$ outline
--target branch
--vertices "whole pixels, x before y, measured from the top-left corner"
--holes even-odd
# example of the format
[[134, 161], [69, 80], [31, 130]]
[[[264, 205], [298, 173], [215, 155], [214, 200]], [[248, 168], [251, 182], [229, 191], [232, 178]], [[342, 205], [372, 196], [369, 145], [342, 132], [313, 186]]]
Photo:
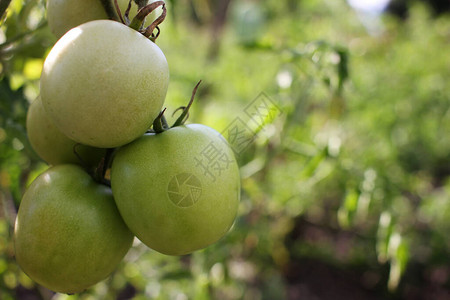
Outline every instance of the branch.
[[5, 13], [11, 1], [12, 0], [0, 0], [0, 20], [3, 20], [4, 16]]

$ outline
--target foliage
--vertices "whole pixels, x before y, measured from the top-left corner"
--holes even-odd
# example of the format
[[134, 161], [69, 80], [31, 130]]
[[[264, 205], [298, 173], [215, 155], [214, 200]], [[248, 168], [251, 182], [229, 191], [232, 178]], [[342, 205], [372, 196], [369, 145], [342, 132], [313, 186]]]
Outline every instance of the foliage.
[[[228, 235], [217, 244], [188, 256], [178, 257], [164, 256], [148, 249], [137, 241], [118, 270], [107, 280], [80, 295], [55, 295], [33, 284], [15, 265], [11, 236], [15, 214], [25, 187], [45, 166], [32, 151], [26, 138], [25, 117], [28, 104], [38, 94], [39, 76], [43, 60], [55, 41], [45, 24], [44, 0], [13, 1], [1, 29], [0, 42], [0, 158], [1, 209], [0, 214], [0, 295], [5, 299], [20, 299], [20, 295], [38, 295], [44, 299], [282, 299], [312, 298], [327, 299], [345, 298], [346, 290], [364, 295], [364, 299], [389, 298], [446, 298], [450, 284], [449, 260], [450, 200], [450, 100], [448, 47], [450, 20], [447, 15], [431, 18], [428, 8], [417, 4], [411, 7], [409, 18], [403, 21], [384, 15], [377, 35], [370, 35], [361, 24], [360, 19], [343, 1], [235, 1], [230, 4], [227, 23], [221, 28], [219, 42], [212, 38], [215, 6], [209, 1], [167, 1], [169, 13], [157, 42], [165, 54], [170, 66], [171, 79], [166, 103], [170, 112], [187, 101], [196, 82], [203, 79], [190, 118], [191, 122], [204, 123], [227, 135], [232, 124], [249, 132], [237, 154], [241, 169], [243, 191], [238, 220]], [[258, 103], [271, 103], [262, 120], [248, 113]], [[333, 298], [315, 284], [318, 280], [339, 295]]]

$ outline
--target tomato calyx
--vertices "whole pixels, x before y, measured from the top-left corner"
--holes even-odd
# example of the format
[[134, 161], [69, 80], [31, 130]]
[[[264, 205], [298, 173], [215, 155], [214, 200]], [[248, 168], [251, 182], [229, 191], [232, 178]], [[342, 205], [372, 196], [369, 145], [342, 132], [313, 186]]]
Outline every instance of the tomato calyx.
[[181, 114], [172, 126], [173, 127], [179, 126], [184, 124], [185, 123], [189, 116], [189, 110], [193, 102], [198, 88], [201, 82], [201, 79], [196, 85], [193, 90], [192, 93], [191, 98], [187, 106], [185, 107], [182, 106], [175, 110], [174, 115], [178, 110], [182, 110], [182, 112]]
[[166, 108], [163, 109], [153, 123], [153, 127], [146, 133], [153, 133], [158, 134], [168, 130], [174, 127], [181, 126], [186, 122], [189, 117], [189, 111], [192, 105], [198, 88], [201, 82], [201, 79], [193, 89], [191, 97], [189, 102], [187, 106], [182, 106], [176, 109], [172, 115], [173, 116], [177, 111], [182, 110], [181, 114], [177, 119], [172, 126], [169, 126], [166, 120], [164, 115]]
[[[167, 13], [164, 1], [156, 1], [146, 5], [146, 1], [134, 1], [138, 6], [138, 11], [135, 17], [130, 21], [129, 18], [129, 13], [131, 8], [131, 4], [132, 0], [130, 0], [127, 8], [123, 16], [119, 6], [117, 0], [114, 0], [114, 5], [119, 17], [119, 19], [122, 23], [139, 32], [154, 42], [155, 42], [160, 33], [159, 25], [163, 22], [165, 18]], [[160, 6], [162, 7], [162, 11], [161, 15], [157, 18], [147, 27], [143, 29], [143, 25], [145, 22], [145, 18], [157, 8]], [[156, 28], [156, 34], [154, 32]]]

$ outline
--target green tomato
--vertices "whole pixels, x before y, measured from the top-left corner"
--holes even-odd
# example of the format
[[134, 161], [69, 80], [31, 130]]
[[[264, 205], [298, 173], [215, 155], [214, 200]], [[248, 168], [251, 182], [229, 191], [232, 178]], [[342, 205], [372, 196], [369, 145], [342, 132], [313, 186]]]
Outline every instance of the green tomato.
[[47, 18], [50, 29], [55, 36], [59, 38], [65, 34], [69, 30], [86, 22], [99, 19], [107, 19], [108, 17], [100, 0], [47, 0]]
[[169, 83], [169, 71], [167, 61], [161, 49], [154, 43], [136, 31], [118, 22], [107, 20], [96, 20], [81, 25], [68, 31], [53, 47], [44, 63], [40, 83], [42, 100], [45, 109], [57, 128], [67, 136], [77, 142], [99, 148], [114, 148], [130, 142], [142, 135], [150, 126], [159, 113], [163, 104]]
[[[52, 32], [58, 39], [71, 29], [89, 21], [101, 19], [109, 19], [100, 0], [47, 0], [47, 14], [48, 24]], [[128, 6], [129, 0], [117, 0], [122, 14], [124, 14]], [[145, 26], [148, 26], [155, 18], [156, 14], [160, 15], [160, 12], [155, 10], [147, 18]], [[129, 15], [130, 20], [137, 14], [137, 5], [133, 3]], [[151, 3], [158, 0], [150, 0], [149, 3]], [[111, 0], [112, 5], [115, 0]]]
[[81, 167], [74, 165], [59, 165], [51, 168], [35, 179], [24, 194], [17, 216], [14, 235], [16, 260], [26, 274], [36, 282], [56, 292], [71, 293], [79, 292], [104, 279], [116, 268], [132, 244], [133, 236], [122, 220], [115, 204], [109, 187], [95, 183], [92, 179]]
[[[28, 110], [26, 123], [28, 138], [32, 147], [38, 155], [40, 157], [49, 164], [53, 165], [69, 163], [78, 164], [86, 164], [92, 166], [97, 165], [105, 154], [106, 149], [95, 148], [79, 144], [69, 138], [59, 131], [47, 115], [43, 107], [40, 96], [37, 99], [32, 102]], [[74, 153], [74, 149], [78, 153], [79, 157]]]
[[233, 152], [218, 132], [204, 125], [193, 124], [173, 128], [157, 135], [149, 134], [119, 149], [114, 157], [111, 172], [111, 184], [115, 200], [123, 219], [134, 234], [147, 246], [164, 254], [173, 255], [183, 255], [205, 247], [217, 241], [227, 233], [236, 218], [240, 195], [240, 181], [239, 170]]

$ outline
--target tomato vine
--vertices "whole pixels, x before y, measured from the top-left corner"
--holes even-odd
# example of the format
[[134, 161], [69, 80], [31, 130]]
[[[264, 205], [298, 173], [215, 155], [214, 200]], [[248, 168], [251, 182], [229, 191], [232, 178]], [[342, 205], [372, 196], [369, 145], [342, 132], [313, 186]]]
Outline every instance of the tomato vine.
[[[129, 19], [129, 14], [131, 7], [131, 0], [130, 1], [126, 10], [123, 15], [118, 4], [118, 0], [114, 0], [115, 11], [118, 15], [120, 22], [134, 29], [153, 41], [154, 43], [158, 36], [159, 36], [160, 30], [158, 26], [165, 20], [167, 13], [164, 1], [156, 1], [149, 4], [146, 4], [147, 1], [135, 1], [135, 4], [138, 5], [138, 11], [131, 21]], [[150, 14], [156, 9], [161, 6], [162, 7], [162, 11], [161, 15], [157, 18], [148, 26], [144, 28], [145, 18]], [[113, 4], [106, 0], [102, 0], [105, 6], [105, 10], [106, 10], [109, 16], [112, 16], [108, 12]], [[155, 29], [157, 30], [156, 34], [154, 33]], [[109, 3], [107, 5], [105, 1]]]
[[191, 98], [187, 106], [182, 106], [176, 109], [173, 114], [174, 115], [177, 111], [182, 110], [181, 114], [177, 119], [172, 126], [169, 126], [164, 116], [166, 109], [162, 110], [158, 117], [154, 120], [153, 124], [153, 128], [146, 132], [151, 133], [157, 133], [155, 134], [161, 133], [169, 129], [174, 127], [183, 125], [185, 123], [189, 116], [189, 112], [190, 108], [192, 105], [198, 88], [201, 82], [201, 79], [196, 85], [193, 90], [192, 93]]

